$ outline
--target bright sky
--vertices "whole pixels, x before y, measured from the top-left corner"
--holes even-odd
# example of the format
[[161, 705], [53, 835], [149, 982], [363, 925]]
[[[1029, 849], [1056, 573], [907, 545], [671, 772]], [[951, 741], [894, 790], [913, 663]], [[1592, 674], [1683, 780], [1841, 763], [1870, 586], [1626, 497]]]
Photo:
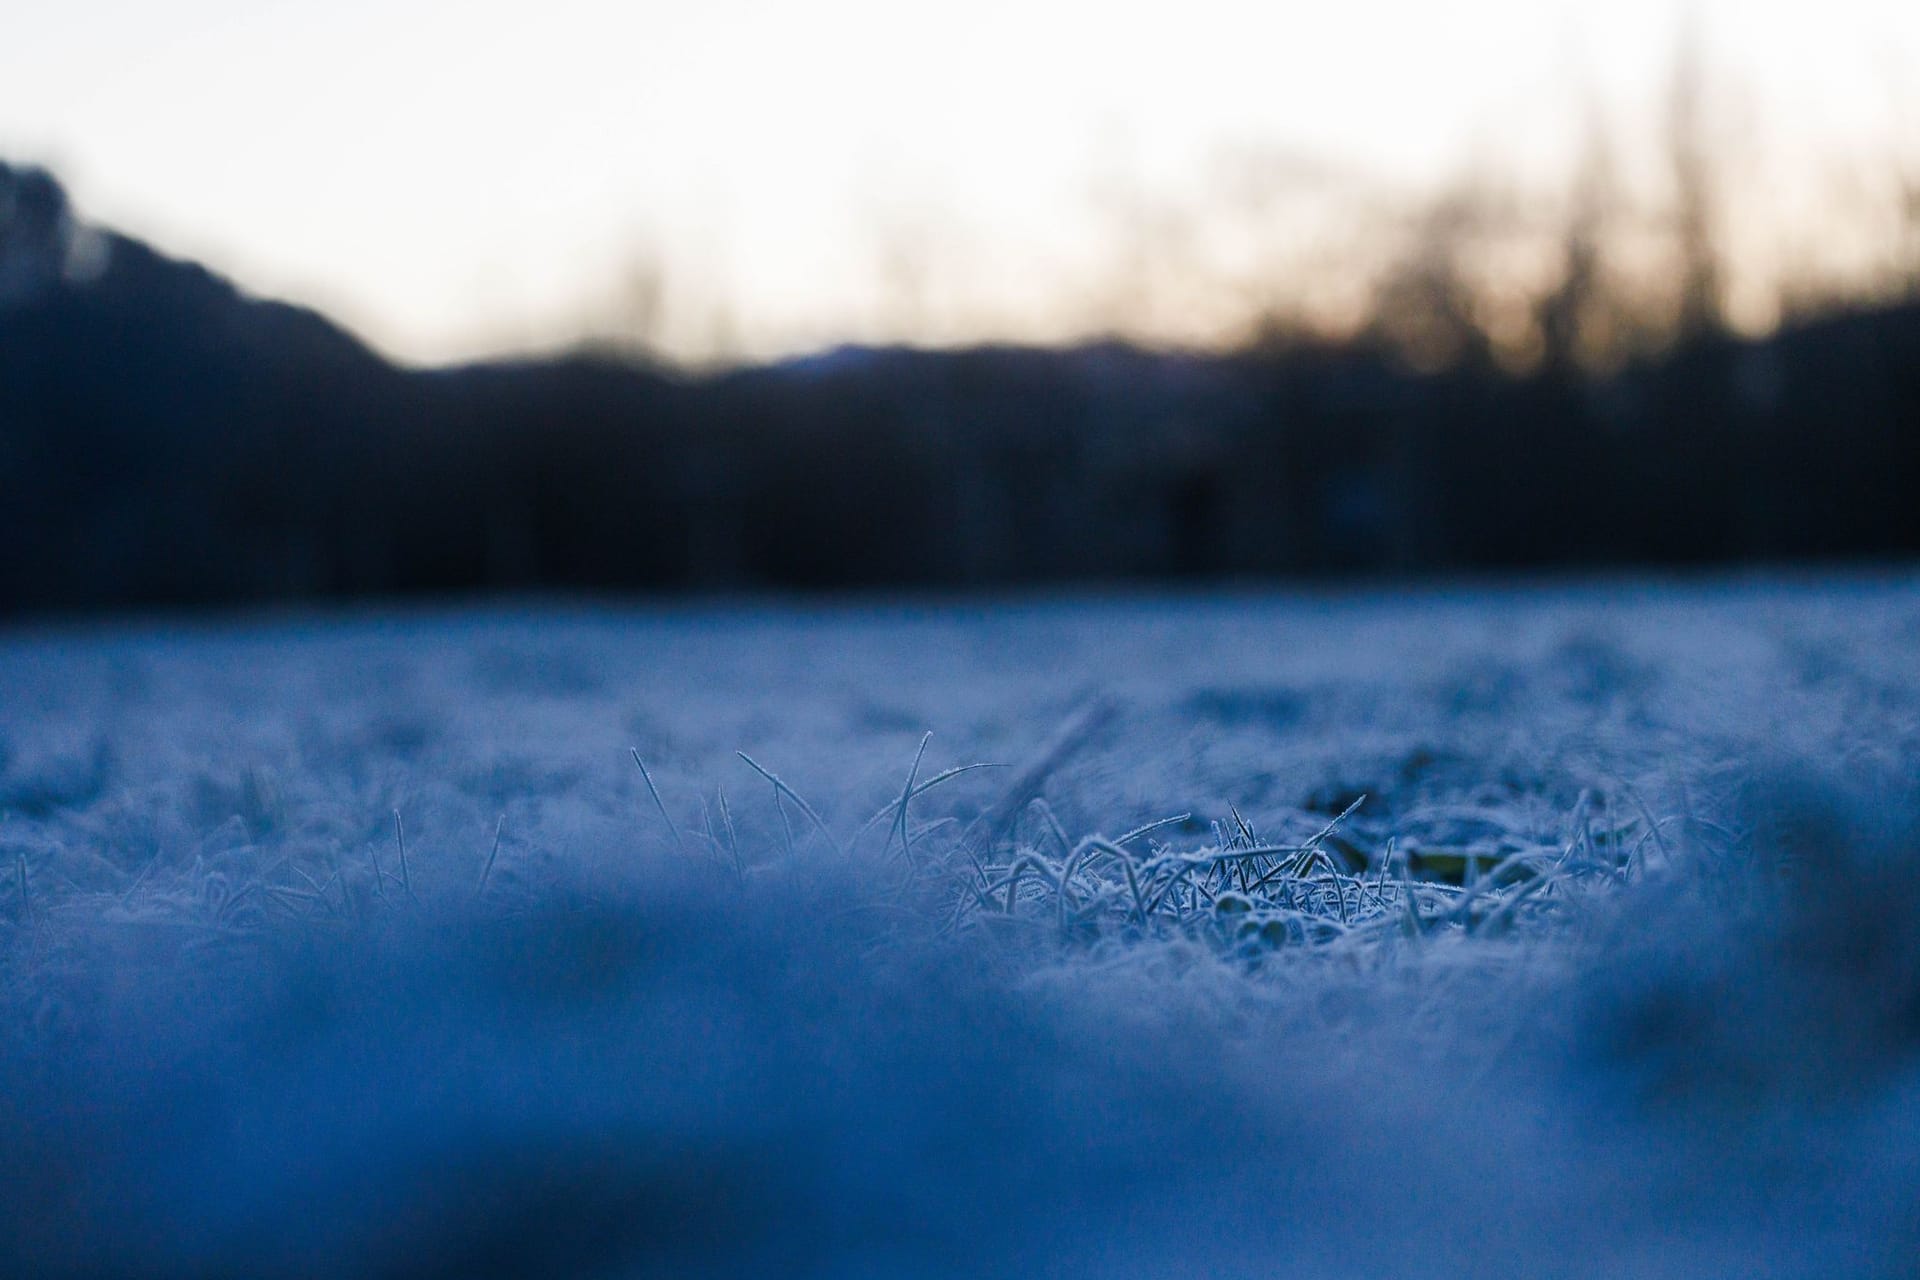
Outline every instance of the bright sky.
[[[1682, 13], [1673, 0], [1282, 0], [1117, 4], [1110, 0], [542, 0], [0, 0], [0, 158], [49, 164], [70, 186], [84, 214], [208, 263], [254, 290], [317, 304], [399, 358], [427, 362], [558, 343], [618, 316], [650, 262], [662, 283], [660, 341], [684, 355], [721, 348], [760, 355], [851, 339], [1061, 336], [1085, 321], [1072, 292], [1111, 253], [1116, 219], [1095, 195], [1120, 183], [1179, 200], [1198, 192], [1230, 149], [1285, 148], [1397, 185], [1438, 181], [1473, 156], [1521, 171], [1552, 165], [1576, 135], [1588, 85], [1623, 117], [1653, 101], [1665, 82]], [[1731, 73], [1746, 112], [1808, 153], [1882, 149], [1897, 129], [1907, 71], [1920, 71], [1920, 5], [1906, 0], [1827, 0], [1820, 4], [1697, 2], [1712, 67]], [[939, 264], [915, 290], [908, 265], [929, 248]]]

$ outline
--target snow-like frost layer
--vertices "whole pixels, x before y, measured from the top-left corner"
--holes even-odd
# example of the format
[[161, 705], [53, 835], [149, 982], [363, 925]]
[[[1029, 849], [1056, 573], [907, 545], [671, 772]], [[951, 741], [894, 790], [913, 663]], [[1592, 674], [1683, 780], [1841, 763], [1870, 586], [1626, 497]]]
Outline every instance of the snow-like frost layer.
[[[508, 610], [22, 631], [0, 641], [1, 1257], [12, 1274], [44, 1276], [913, 1275], [1904, 1275], [1920, 1247], [1920, 797], [1920, 587], [1906, 579], [998, 605]], [[1087, 705], [1110, 710], [1038, 779], [1069, 841], [1192, 811], [1154, 838], [1204, 851], [1234, 810], [1273, 839], [1301, 839], [1363, 792], [1343, 837], [1358, 851], [1614, 850], [1625, 868], [1553, 883], [1547, 909], [1495, 937], [1444, 920], [1319, 947], [1236, 949], [1208, 928], [1062, 930], [1045, 899], [1021, 899], [1010, 927], [911, 884], [884, 827], [839, 853], [732, 752], [749, 753], [818, 809], [839, 846], [900, 791], [923, 729], [937, 732], [923, 771], [994, 760], [916, 800], [917, 858], [965, 860], [1014, 777]], [[1003, 842], [1011, 850], [1056, 838], [1032, 809]], [[642, 752], [680, 837], [659, 815], [627, 750]]]

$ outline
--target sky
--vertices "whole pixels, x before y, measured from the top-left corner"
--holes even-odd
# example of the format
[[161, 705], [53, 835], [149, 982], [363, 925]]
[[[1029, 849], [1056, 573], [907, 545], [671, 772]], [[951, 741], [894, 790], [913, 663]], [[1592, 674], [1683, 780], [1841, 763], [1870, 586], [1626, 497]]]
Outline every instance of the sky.
[[0, 159], [47, 164], [69, 185], [83, 214], [209, 264], [253, 291], [317, 305], [399, 360], [428, 363], [564, 345], [592, 333], [630, 332], [681, 358], [765, 356], [856, 340], [1056, 339], [1104, 326], [1202, 338], [1221, 313], [1200, 291], [1107, 288], [1132, 246], [1177, 234], [1171, 210], [1215, 209], [1250, 156], [1405, 194], [1443, 182], [1469, 165], [1547, 176], [1566, 164], [1596, 103], [1627, 132], [1658, 102], [1689, 12], [1726, 98], [1725, 121], [1811, 163], [1876, 155], [1920, 109], [1904, 73], [1920, 66], [1920, 5], [1883, 0], [1772, 3], [1528, 0], [1104, 3], [1081, 0], [708, 0], [698, 3], [454, 0], [0, 0]]

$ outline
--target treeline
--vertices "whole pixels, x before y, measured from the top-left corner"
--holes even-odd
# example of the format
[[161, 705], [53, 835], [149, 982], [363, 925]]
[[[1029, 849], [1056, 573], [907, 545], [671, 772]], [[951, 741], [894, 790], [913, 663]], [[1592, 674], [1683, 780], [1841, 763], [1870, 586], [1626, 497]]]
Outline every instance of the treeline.
[[784, 364], [695, 379], [600, 356], [420, 372], [397, 370], [312, 312], [246, 298], [202, 269], [73, 222], [60, 188], [42, 172], [0, 167], [0, 605], [5, 612], [523, 589], [681, 590], [964, 585], [1387, 573], [1908, 556], [1920, 542], [1920, 305], [1838, 313], [1754, 343], [1711, 332], [1603, 375], [1551, 360], [1522, 375], [1481, 359], [1420, 373], [1379, 336], [1337, 344], [1300, 340], [1234, 355], [1167, 354], [1108, 344], [1069, 349], [843, 350]]

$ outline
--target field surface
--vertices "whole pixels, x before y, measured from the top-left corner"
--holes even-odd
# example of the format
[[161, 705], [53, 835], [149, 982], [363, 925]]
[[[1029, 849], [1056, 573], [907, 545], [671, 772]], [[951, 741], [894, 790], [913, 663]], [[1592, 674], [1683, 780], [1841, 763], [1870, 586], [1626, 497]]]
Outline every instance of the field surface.
[[751, 603], [607, 607], [549, 602], [337, 615], [45, 625], [0, 634], [0, 1268], [40, 1277], [899, 1276], [1907, 1276], [1920, 1246], [1920, 578], [1872, 576], [986, 602]]

